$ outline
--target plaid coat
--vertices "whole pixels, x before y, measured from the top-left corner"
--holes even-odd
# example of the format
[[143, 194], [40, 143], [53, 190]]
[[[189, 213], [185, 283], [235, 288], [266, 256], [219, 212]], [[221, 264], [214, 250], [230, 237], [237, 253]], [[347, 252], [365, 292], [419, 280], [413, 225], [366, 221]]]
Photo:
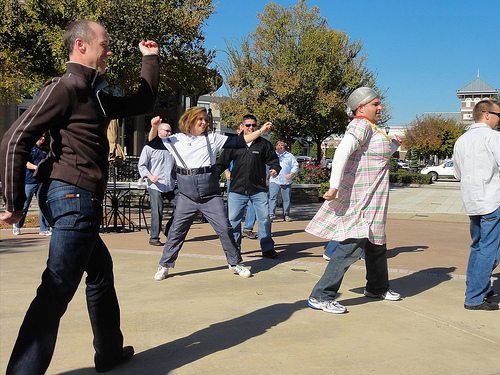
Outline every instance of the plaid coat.
[[389, 161], [391, 156], [390, 139], [380, 128], [363, 118], [355, 118], [350, 123], [345, 132], [351, 134], [358, 140], [359, 148], [351, 154], [347, 162], [340, 184], [337, 196], [334, 200], [325, 202], [305, 229], [309, 233], [325, 239], [341, 241], [351, 238], [366, 238], [374, 244], [382, 245], [386, 243], [385, 226], [387, 214], [389, 186]]

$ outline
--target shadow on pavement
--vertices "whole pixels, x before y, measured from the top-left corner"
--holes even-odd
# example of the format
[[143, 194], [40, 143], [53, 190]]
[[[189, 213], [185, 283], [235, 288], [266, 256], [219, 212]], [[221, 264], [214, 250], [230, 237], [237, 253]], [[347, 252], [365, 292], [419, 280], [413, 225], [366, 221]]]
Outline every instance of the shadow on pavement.
[[259, 272], [269, 270], [278, 264], [305, 258], [319, 258], [323, 257], [306, 250], [320, 246], [325, 242], [323, 241], [319, 241], [317, 242], [306, 242], [289, 244], [277, 245], [275, 246], [275, 250], [279, 253], [279, 257], [275, 259], [271, 259], [261, 258], [261, 250], [255, 250], [243, 252], [241, 253], [249, 260], [245, 260], [245, 265], [250, 266], [253, 274], [257, 274]]
[[[426, 269], [394, 279], [390, 280], [390, 288], [400, 293], [403, 298], [413, 297], [442, 283], [452, 279], [452, 274], [456, 269], [456, 267], [435, 267]], [[350, 289], [350, 291], [360, 294], [362, 296], [345, 300], [339, 300], [343, 305], [350, 306], [377, 301], [380, 300], [365, 297], [363, 296], [364, 286], [362, 287]]]
[[424, 250], [429, 248], [429, 246], [425, 245], [417, 245], [413, 246], [407, 246], [397, 247], [390, 249], [388, 249], [387, 254], [387, 258], [391, 258], [395, 257], [401, 253], [406, 253], [423, 252]]
[[4, 239], [0, 242], [0, 253], [6, 254], [11, 253], [16, 253], [28, 251], [38, 251], [38, 249], [30, 249], [30, 247], [39, 245], [48, 244], [48, 237], [41, 237], [35, 238], [21, 235], [14, 238]]
[[[188, 336], [174, 340], [135, 355], [131, 361], [115, 369], [117, 373], [128, 375], [146, 374], [151, 375], [162, 375], [205, 357], [240, 344], [248, 340], [263, 334], [273, 327], [289, 319], [292, 314], [306, 307], [306, 302], [302, 300], [291, 303], [282, 303], [268, 306], [231, 320], [213, 324], [208, 327], [193, 333]], [[93, 369], [87, 368], [61, 373], [65, 375], [82, 375], [95, 373]], [[166, 337], [169, 329], [165, 329]]]

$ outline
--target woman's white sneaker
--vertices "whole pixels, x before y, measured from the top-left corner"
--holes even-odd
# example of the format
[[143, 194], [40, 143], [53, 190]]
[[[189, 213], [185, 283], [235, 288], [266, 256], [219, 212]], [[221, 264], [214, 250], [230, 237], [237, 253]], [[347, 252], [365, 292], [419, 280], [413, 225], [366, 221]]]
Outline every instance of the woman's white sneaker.
[[160, 265], [158, 268], [158, 269], [154, 276], [154, 280], [159, 281], [163, 280], [167, 278], [169, 269]]
[[251, 272], [250, 271], [244, 264], [241, 263], [234, 266], [228, 265], [229, 269], [233, 271], [235, 273], [233, 274], [237, 274], [240, 276], [244, 278], [247, 278], [251, 276]]
[[323, 301], [319, 301], [319, 300], [313, 297], [310, 297], [307, 302], [308, 306], [314, 309], [321, 310], [322, 310], [329, 313], [339, 314], [346, 313], [347, 309], [342, 305], [334, 300]]

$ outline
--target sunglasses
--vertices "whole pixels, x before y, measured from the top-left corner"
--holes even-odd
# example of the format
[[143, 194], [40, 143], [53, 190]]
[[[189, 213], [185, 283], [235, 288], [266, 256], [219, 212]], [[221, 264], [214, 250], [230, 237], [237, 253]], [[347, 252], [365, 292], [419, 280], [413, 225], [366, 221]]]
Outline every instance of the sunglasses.
[[499, 117], [500, 119], [500, 112], [487, 111], [483, 111], [483, 112], [487, 112], [491, 114], [493, 114]]
[[251, 127], [255, 127], [258, 125], [255, 123], [245, 123], [244, 126], [248, 128]]

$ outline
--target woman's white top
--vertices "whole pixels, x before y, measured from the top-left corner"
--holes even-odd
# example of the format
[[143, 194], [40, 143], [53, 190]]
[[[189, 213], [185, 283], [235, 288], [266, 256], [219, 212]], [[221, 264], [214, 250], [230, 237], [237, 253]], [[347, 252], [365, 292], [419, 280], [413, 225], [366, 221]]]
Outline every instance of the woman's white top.
[[[162, 138], [164, 144], [175, 159], [178, 167], [184, 168], [183, 164], [172, 148], [172, 143], [175, 147], [175, 148], [188, 168], [199, 168], [215, 164], [216, 160], [210, 160], [210, 153], [208, 152], [207, 145], [204, 134], [198, 136], [182, 133], [178, 133], [166, 138]], [[208, 138], [214, 157], [223, 147], [228, 138], [228, 136], [217, 133], [209, 133]]]

